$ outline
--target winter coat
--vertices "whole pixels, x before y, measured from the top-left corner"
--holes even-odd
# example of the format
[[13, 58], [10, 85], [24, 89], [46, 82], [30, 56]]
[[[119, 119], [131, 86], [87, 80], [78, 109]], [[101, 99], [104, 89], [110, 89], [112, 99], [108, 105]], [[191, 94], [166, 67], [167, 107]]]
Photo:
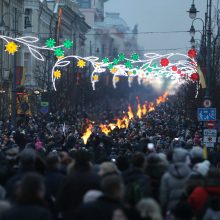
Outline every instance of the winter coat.
[[89, 171], [87, 172], [83, 172], [75, 171], [74, 173], [69, 176], [66, 177], [62, 186], [61, 191], [58, 197], [58, 206], [63, 216], [63, 219], [66, 220], [73, 219], [75, 214], [76, 209], [78, 208], [82, 201], [82, 199], [85, 193], [90, 190], [95, 189], [99, 189], [99, 177], [95, 174], [94, 173]]
[[58, 194], [60, 188], [64, 180], [65, 176], [58, 170], [54, 169], [55, 170], [51, 170], [47, 172], [46, 171], [45, 177], [45, 181], [47, 192], [47, 196], [56, 198], [56, 197]]
[[144, 172], [141, 168], [133, 167], [123, 173], [123, 177], [125, 185], [127, 185], [132, 182], [136, 182], [137, 181], [139, 183], [145, 197], [150, 196], [152, 192], [151, 188], [150, 179]]
[[112, 220], [113, 214], [115, 210], [121, 208], [121, 205], [119, 201], [108, 198], [105, 196], [101, 196], [101, 197], [96, 200], [97, 201], [87, 203], [82, 205], [79, 210], [78, 217], [77, 215], [77, 220]]
[[13, 207], [4, 213], [3, 214], [1, 220], [52, 220], [52, 218], [50, 212], [46, 209], [42, 207], [39, 205], [19, 205]]
[[176, 162], [178, 163], [171, 164], [167, 171], [163, 176], [161, 180], [160, 189], [160, 203], [163, 210], [164, 211], [172, 210], [176, 205], [179, 201], [183, 193], [184, 186], [189, 177], [191, 173], [191, 169], [188, 167], [186, 163], [182, 162]]
[[158, 200], [159, 194], [160, 182], [161, 178], [167, 169], [167, 164], [160, 160], [156, 160], [152, 162], [148, 162], [145, 172], [149, 175], [151, 181], [152, 195], [154, 199]]

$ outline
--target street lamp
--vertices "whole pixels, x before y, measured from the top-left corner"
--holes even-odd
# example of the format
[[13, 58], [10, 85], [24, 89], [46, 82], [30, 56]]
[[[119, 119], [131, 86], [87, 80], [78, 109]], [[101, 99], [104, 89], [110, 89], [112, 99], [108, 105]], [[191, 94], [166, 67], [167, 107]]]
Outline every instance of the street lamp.
[[197, 10], [195, 6], [194, 1], [194, 0], [193, 1], [193, 2], [190, 9], [188, 10], [190, 11], [186, 11], [189, 13], [189, 17], [192, 19], [195, 19], [197, 14], [197, 12], [200, 12], [198, 11]]
[[189, 31], [191, 36], [191, 37], [195, 37], [195, 33], [196, 31], [193, 25], [191, 25], [191, 27]]
[[195, 40], [193, 36], [190, 41], [192, 47], [195, 47]]

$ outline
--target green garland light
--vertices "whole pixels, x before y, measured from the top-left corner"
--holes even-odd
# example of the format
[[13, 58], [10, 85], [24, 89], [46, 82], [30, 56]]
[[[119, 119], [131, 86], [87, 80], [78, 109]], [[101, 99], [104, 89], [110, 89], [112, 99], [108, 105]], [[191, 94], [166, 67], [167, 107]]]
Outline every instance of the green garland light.
[[46, 42], [46, 46], [49, 48], [53, 48], [55, 46], [56, 42], [53, 38], [49, 38]]
[[63, 44], [66, 49], [71, 49], [73, 46], [73, 42], [67, 39], [66, 39]]

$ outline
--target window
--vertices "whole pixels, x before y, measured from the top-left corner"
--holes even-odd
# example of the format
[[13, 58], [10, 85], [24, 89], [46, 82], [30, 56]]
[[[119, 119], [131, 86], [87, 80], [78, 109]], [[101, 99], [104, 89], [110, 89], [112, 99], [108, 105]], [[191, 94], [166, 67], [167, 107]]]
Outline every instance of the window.
[[30, 9], [26, 8], [25, 10], [24, 25], [25, 30], [26, 29], [32, 27], [32, 9]]
[[78, 0], [78, 4], [79, 3], [81, 8], [91, 8], [91, 0]]

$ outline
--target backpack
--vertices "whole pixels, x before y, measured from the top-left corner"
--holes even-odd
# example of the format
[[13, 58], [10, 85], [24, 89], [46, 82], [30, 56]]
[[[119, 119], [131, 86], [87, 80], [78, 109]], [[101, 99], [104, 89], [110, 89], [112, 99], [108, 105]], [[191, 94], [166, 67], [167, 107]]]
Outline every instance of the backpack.
[[[220, 196], [218, 195], [213, 194], [209, 194], [208, 197], [207, 201], [204, 206], [203, 209], [198, 217], [200, 217], [197, 219], [208, 219], [212, 220], [219, 219], [220, 211]], [[211, 218], [208, 218], [208, 216], [211, 216]]]
[[133, 206], [137, 204], [144, 196], [144, 193], [139, 183], [137, 182], [139, 181], [135, 181], [130, 183], [129, 183], [126, 188], [125, 194], [125, 198], [128, 203]]

